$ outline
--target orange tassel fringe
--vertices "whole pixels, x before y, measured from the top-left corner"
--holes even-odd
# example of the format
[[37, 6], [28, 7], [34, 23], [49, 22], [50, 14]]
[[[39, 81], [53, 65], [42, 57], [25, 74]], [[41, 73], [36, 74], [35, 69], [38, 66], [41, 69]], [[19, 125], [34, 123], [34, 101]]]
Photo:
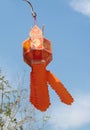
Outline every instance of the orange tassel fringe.
[[38, 109], [42, 111], [44, 111], [48, 108], [50, 104], [48, 90], [47, 81], [47, 77], [46, 73], [47, 75], [46, 71], [45, 67], [47, 67], [43, 64], [33, 64], [32, 68], [31, 77], [30, 75], [31, 79], [31, 89], [30, 100], [34, 106]]
[[73, 98], [72, 97], [61, 82], [60, 83], [59, 79], [54, 76], [51, 72], [46, 70], [46, 65], [44, 64], [33, 64], [32, 68], [31, 77], [30, 75], [31, 79], [31, 83], [30, 85], [31, 89], [30, 94], [31, 92], [30, 96], [30, 100], [33, 105], [38, 109], [42, 111], [46, 111], [46, 110], [49, 106], [50, 105], [48, 88], [47, 84], [48, 82], [55, 91], [63, 103], [68, 104], [66, 105], [70, 105], [73, 101]]

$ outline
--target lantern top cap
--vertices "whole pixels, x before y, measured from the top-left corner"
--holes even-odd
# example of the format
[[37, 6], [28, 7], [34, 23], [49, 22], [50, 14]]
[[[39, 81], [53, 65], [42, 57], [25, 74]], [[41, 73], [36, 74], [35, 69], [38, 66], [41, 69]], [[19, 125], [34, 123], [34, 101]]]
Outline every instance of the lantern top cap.
[[36, 38], [34, 39], [39, 38], [43, 38], [43, 33], [41, 29], [36, 25], [34, 25], [34, 26], [31, 30], [29, 34], [29, 36], [31, 39]]

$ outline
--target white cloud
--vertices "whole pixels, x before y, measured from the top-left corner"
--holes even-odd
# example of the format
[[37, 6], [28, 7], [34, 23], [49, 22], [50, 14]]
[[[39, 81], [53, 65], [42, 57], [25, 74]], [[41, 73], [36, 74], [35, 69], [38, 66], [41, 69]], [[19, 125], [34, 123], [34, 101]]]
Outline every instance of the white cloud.
[[90, 17], [90, 0], [70, 0], [70, 5], [74, 10], [79, 12]]
[[78, 97], [80, 98], [77, 98], [76, 96], [75, 101], [72, 106], [67, 107], [64, 105], [65, 106], [61, 105], [64, 107], [59, 106], [61, 107], [54, 107], [54, 111], [53, 109], [51, 113], [51, 118], [49, 123], [53, 126], [54, 129], [59, 129], [68, 130], [72, 129], [71, 130], [74, 128], [83, 127], [81, 126], [88, 124], [86, 123], [90, 123], [90, 94], [88, 95], [82, 95]]

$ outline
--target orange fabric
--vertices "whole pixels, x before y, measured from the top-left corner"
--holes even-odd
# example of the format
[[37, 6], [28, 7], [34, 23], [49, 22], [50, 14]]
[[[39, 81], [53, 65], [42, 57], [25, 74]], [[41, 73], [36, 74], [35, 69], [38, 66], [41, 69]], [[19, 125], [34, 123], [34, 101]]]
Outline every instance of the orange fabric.
[[59, 79], [54, 76], [51, 72], [46, 70], [46, 64], [44, 63], [42, 64], [33, 64], [32, 67], [32, 71], [30, 77], [31, 82], [30, 87], [31, 87], [30, 92], [30, 101], [35, 107], [41, 111], [47, 111], [45, 110], [49, 107], [50, 103], [48, 88], [47, 84], [48, 82], [55, 91], [63, 103], [67, 104], [68, 105], [69, 105], [74, 101], [72, 97], [64, 86], [59, 80]]
[[44, 64], [33, 64], [32, 67], [31, 77], [31, 81], [30, 88], [31, 86], [30, 96], [30, 100], [33, 105], [38, 109], [42, 111], [44, 111], [48, 108], [50, 104], [48, 90], [46, 72], [46, 68], [45, 70], [46, 65]]
[[68, 105], [70, 105], [74, 100], [70, 94], [64, 86], [59, 80], [58, 78], [53, 75], [50, 71], [47, 71], [47, 80], [48, 82], [54, 90], [55, 90], [62, 102]]

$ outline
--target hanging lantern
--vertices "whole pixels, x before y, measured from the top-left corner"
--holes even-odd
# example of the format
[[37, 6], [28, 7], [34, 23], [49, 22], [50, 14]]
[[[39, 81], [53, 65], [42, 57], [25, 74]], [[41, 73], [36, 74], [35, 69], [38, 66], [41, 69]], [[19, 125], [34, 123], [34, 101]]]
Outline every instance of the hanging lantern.
[[50, 103], [50, 101], [48, 89], [48, 84], [52, 85], [51, 86], [56, 92], [60, 98], [62, 102], [63, 102], [69, 105], [73, 102], [73, 98], [72, 97], [61, 82], [49, 71], [46, 70], [46, 66], [51, 62], [52, 58], [52, 52], [51, 43], [48, 39], [44, 38], [42, 32], [36, 24], [32, 29], [31, 29], [29, 37], [30, 36], [27, 40], [23, 42], [23, 54], [24, 60], [31, 68], [32, 66], [32, 71], [30, 75], [30, 102], [38, 109], [42, 111], [44, 111], [49, 107]]
[[[48, 85], [49, 83], [52, 88], [57, 94], [62, 102], [68, 105], [71, 105], [74, 100], [70, 94], [64, 86], [56, 76], [50, 72], [51, 71], [46, 70], [46, 66], [52, 61], [52, 52], [51, 43], [48, 39], [44, 38], [42, 30], [36, 25], [36, 18], [34, 14], [34, 24], [35, 23], [34, 27], [30, 30], [29, 37], [28, 39], [23, 42], [23, 56], [24, 60], [32, 69], [31, 73], [30, 74], [30, 101], [35, 107], [36, 108], [41, 111], [46, 111], [50, 104], [50, 100], [48, 88]], [[31, 13], [33, 14], [35, 13]]]
[[42, 31], [38, 28], [39, 27], [35, 25], [31, 30], [30, 33], [30, 38], [24, 42], [23, 46], [24, 48], [24, 57], [25, 57], [24, 59], [26, 62], [28, 64], [32, 67], [33, 64], [41, 64], [45, 63], [46, 65], [49, 64], [49, 63], [52, 59], [52, 52], [51, 45], [50, 41], [45, 38], [43, 38]]

